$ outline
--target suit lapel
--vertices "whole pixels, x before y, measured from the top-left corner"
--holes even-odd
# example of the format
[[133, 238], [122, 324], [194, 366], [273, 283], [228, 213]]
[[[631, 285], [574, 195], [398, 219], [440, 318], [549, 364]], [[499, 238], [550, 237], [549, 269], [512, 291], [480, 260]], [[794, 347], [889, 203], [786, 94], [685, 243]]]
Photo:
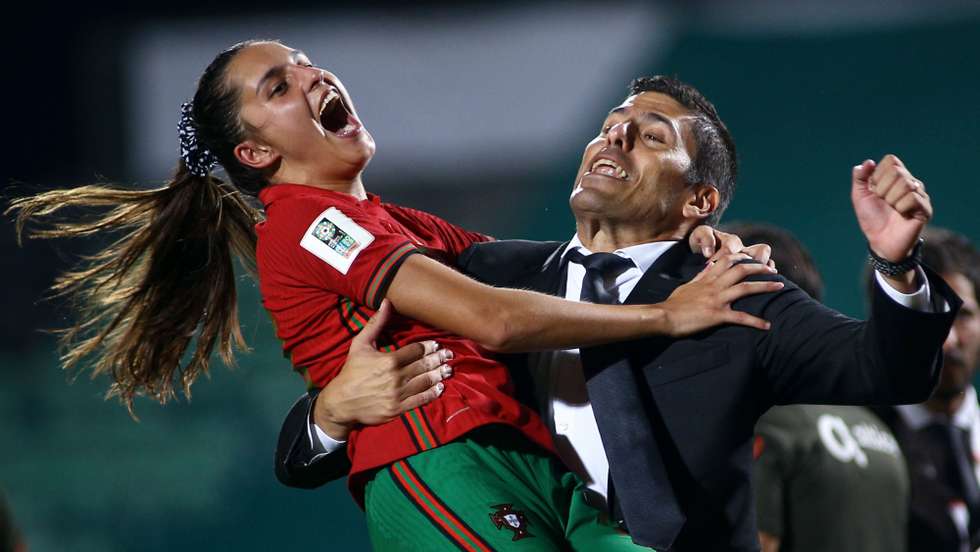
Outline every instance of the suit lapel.
[[704, 264], [703, 257], [690, 252], [686, 240], [681, 240], [661, 255], [642, 277], [624, 303], [629, 304], [650, 304], [663, 302], [677, 287], [687, 282], [703, 268]]
[[[636, 305], [654, 304], [663, 302], [681, 285], [687, 282], [703, 268], [703, 256], [690, 253], [686, 241], [680, 241], [660, 256], [657, 260], [644, 274], [623, 304]], [[614, 361], [625, 361], [623, 347], [618, 342], [583, 350], [583, 365], [587, 381]], [[666, 336], [651, 336], [644, 339], [644, 351], [658, 354], [674, 341]]]

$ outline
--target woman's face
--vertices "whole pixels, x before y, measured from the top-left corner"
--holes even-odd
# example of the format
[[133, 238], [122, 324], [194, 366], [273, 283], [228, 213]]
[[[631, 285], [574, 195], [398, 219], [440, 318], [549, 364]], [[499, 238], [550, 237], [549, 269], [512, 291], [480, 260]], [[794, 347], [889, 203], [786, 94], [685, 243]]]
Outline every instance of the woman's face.
[[236, 148], [236, 155], [243, 163], [260, 168], [272, 167], [279, 179], [299, 183], [313, 183], [352, 179], [358, 176], [370, 160], [375, 150], [374, 140], [358, 119], [351, 100], [343, 85], [335, 75], [314, 66], [304, 53], [278, 43], [260, 42], [243, 48], [229, 64], [226, 78], [229, 85], [239, 90], [241, 108], [240, 117], [250, 138]]

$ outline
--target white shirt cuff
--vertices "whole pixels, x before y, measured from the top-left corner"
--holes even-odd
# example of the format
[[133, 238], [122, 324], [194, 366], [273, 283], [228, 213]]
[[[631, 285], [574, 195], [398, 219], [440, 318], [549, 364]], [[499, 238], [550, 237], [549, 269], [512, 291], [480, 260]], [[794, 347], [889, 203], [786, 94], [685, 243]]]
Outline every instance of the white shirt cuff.
[[342, 441], [335, 440], [315, 424], [310, 424], [313, 426], [314, 432], [325, 454], [329, 454], [341, 448], [346, 445], [346, 440]]
[[[895, 302], [907, 308], [922, 312], [935, 312], [931, 299], [931, 291], [928, 280], [923, 270], [918, 265], [915, 269], [916, 273], [916, 279], [923, 283], [917, 290], [909, 294], [903, 293], [893, 288], [884, 278], [880, 272], [875, 271], [876, 280], [881, 289]], [[948, 303], [944, 308], [948, 311]]]
[[316, 453], [313, 458], [314, 461], [321, 456], [335, 452], [346, 445], [346, 441], [339, 441], [331, 437], [318, 426], [314, 422], [312, 416], [312, 408], [308, 420], [308, 435], [312, 451]]

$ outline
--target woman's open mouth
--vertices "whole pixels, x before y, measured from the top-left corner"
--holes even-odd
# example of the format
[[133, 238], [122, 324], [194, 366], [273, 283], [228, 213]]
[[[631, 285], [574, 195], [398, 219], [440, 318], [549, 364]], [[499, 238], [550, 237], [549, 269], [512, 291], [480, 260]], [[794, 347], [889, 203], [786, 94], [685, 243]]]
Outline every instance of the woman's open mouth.
[[340, 138], [346, 138], [357, 134], [362, 127], [360, 123], [346, 104], [336, 88], [332, 88], [323, 98], [320, 105], [319, 121], [324, 130]]

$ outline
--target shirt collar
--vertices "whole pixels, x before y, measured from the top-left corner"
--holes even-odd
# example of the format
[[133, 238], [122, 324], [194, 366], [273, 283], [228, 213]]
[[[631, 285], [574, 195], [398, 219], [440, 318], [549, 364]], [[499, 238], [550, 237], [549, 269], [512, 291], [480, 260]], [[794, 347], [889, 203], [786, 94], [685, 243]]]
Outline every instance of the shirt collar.
[[322, 188], [301, 184], [281, 183], [267, 186], [261, 189], [258, 195], [261, 202], [267, 207], [276, 201], [282, 198], [313, 195], [328, 196], [337, 202], [353, 205], [369, 202], [376, 205], [381, 205], [381, 198], [375, 194], [368, 192], [366, 200], [359, 200], [351, 195]]
[[[917, 431], [932, 423], [940, 423], [945, 422], [945, 416], [928, 410], [923, 404], [915, 404], [911, 405], [900, 405], [896, 408], [908, 426], [913, 430]], [[964, 430], [971, 429], [980, 412], [976, 390], [971, 385], [964, 391], [964, 399], [960, 407], [952, 416], [952, 424]]]
[[980, 412], [980, 405], [978, 405], [977, 393], [974, 387], [970, 384], [964, 394], [964, 400], [961, 406], [954, 414], [952, 420], [953, 424], [963, 429], [970, 429], [974, 422]]
[[[650, 242], [626, 247], [621, 249], [616, 249], [613, 253], [630, 260], [644, 273], [659, 259], [661, 255], [677, 243], [677, 240], [662, 241]], [[562, 252], [563, 259], [568, 252], [577, 249], [581, 250], [582, 253], [587, 255], [593, 253], [584, 246], [576, 233]]]

